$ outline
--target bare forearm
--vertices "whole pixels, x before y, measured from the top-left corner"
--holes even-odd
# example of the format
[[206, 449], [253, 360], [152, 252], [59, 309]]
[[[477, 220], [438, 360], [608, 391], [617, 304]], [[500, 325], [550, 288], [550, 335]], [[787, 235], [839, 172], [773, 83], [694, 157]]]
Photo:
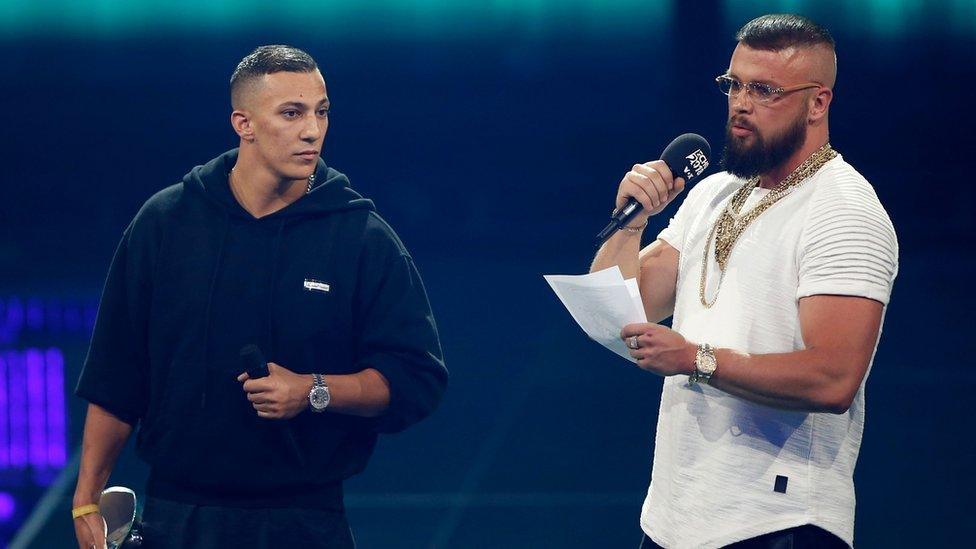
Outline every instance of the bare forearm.
[[744, 399], [777, 408], [809, 412], [843, 413], [850, 404], [850, 399], [860, 382], [861, 376], [853, 380], [850, 370], [857, 367], [838, 364], [839, 359], [814, 349], [786, 353], [751, 355], [728, 349], [716, 349], [716, 361], [719, 365], [709, 383], [716, 388]]
[[594, 272], [618, 265], [625, 279], [638, 277], [639, 268], [640, 234], [621, 230], [617, 232], [600, 247], [590, 267], [590, 272]]
[[73, 500], [75, 506], [96, 502], [108, 479], [120, 452], [133, 429], [132, 425], [121, 420], [95, 404], [89, 404], [83, 435], [82, 452], [77, 485]]
[[368, 368], [357, 373], [345, 375], [328, 375], [324, 376], [330, 391], [331, 399], [328, 409], [333, 412], [365, 417], [372, 417], [380, 415], [388, 408], [390, 400], [390, 393], [388, 381], [376, 369]]
[[[847, 411], [865, 377], [878, 337], [883, 309], [879, 302], [859, 297], [818, 295], [801, 298], [799, 307], [801, 328], [805, 349], [793, 352], [752, 355], [729, 349], [715, 349], [716, 368], [709, 382], [715, 388], [744, 399], [778, 408], [811, 412], [843, 413]], [[696, 369], [696, 353], [699, 342], [690, 342], [678, 332], [654, 323], [625, 325], [620, 335], [632, 349], [630, 353], [640, 367], [663, 376], [683, 374], [692, 375]]]
[[800, 320], [806, 349], [789, 353], [758, 355], [748, 355], [728, 350], [716, 351], [718, 368], [712, 382], [717, 388], [738, 396], [780, 408], [820, 412], [843, 413], [848, 409], [866, 374], [878, 337], [883, 309], [879, 301], [858, 297], [819, 295], [800, 299]]
[[668, 242], [658, 239], [642, 250], [639, 250], [640, 235], [620, 231], [605, 244], [598, 253], [591, 267], [591, 272], [618, 264], [625, 279], [637, 278], [647, 321], [658, 322], [673, 315], [679, 254]]

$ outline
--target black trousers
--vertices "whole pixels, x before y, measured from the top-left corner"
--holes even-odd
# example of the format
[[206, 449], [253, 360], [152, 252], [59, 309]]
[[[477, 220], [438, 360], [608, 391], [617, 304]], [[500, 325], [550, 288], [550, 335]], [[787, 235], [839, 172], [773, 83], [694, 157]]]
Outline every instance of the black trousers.
[[[729, 549], [848, 549], [848, 545], [837, 536], [821, 528], [811, 525], [806, 525], [769, 533], [725, 546]], [[639, 549], [663, 549], [653, 541], [645, 533]]]
[[355, 545], [345, 514], [341, 512], [296, 508], [251, 509], [193, 505], [155, 498], [147, 498], [142, 517], [143, 549], [150, 549], [266, 549], [286, 547], [296, 547], [302, 549], [353, 549]]

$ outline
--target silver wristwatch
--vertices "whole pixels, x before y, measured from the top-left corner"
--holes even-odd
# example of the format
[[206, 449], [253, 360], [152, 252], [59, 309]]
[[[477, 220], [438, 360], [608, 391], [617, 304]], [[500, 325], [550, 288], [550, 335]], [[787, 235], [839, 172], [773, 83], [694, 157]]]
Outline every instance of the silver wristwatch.
[[312, 412], [323, 412], [328, 406], [331, 400], [331, 395], [329, 389], [320, 373], [313, 374], [313, 386], [308, 397]]
[[715, 371], [717, 366], [714, 350], [708, 343], [703, 343], [698, 345], [695, 361], [695, 370], [689, 377], [689, 384], [702, 383], [707, 384]]

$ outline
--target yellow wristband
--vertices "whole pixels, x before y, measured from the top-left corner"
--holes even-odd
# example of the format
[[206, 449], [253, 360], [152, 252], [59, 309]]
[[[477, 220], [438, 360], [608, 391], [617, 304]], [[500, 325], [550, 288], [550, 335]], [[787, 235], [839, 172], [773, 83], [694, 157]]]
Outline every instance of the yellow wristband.
[[99, 506], [96, 504], [88, 504], [73, 508], [71, 512], [74, 520], [82, 516], [90, 514], [99, 512]]

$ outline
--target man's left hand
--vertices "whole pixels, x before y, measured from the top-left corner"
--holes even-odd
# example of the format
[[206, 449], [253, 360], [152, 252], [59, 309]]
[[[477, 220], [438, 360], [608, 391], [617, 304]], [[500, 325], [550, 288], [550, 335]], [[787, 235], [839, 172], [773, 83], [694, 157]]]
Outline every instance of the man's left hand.
[[289, 419], [297, 415], [309, 406], [308, 396], [313, 384], [312, 375], [297, 374], [275, 363], [268, 363], [269, 376], [251, 380], [245, 372], [239, 375], [237, 380], [243, 383], [243, 389], [259, 417], [270, 419]]
[[697, 345], [689, 342], [677, 332], [661, 325], [650, 323], [640, 323], [626, 325], [621, 332], [621, 337], [630, 350], [630, 354], [641, 368], [662, 376], [668, 376], [680, 374], [690, 375], [695, 370], [695, 359], [697, 352]]

